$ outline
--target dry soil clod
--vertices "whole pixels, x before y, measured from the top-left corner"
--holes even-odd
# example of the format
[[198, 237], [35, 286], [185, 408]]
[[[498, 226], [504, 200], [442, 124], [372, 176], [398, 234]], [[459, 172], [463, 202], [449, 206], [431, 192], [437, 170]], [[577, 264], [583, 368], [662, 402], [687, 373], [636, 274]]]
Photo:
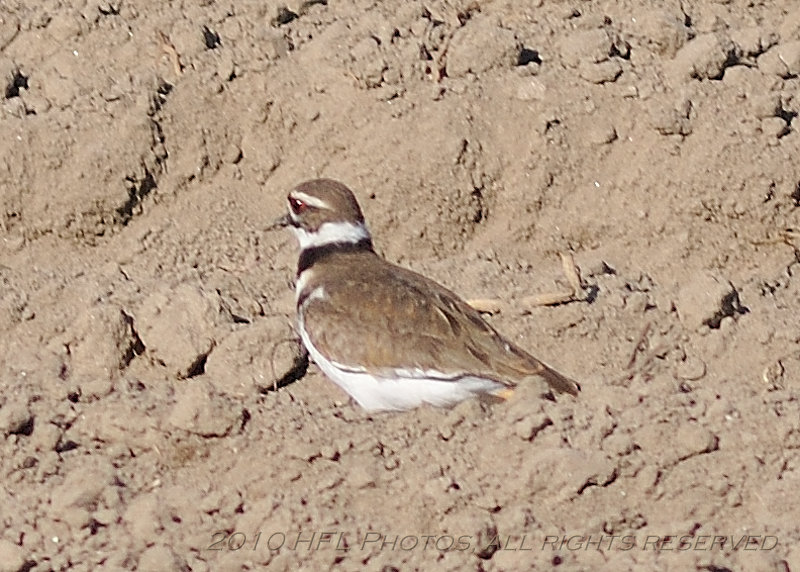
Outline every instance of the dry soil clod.
[[[269, 391], [275, 391], [303, 377], [308, 369], [309, 363], [309, 357], [308, 352], [304, 346], [295, 338], [284, 338], [274, 343], [271, 349], [270, 358], [272, 385], [261, 388], [262, 393]], [[299, 345], [299, 351], [293, 351], [291, 364], [287, 367], [286, 355], [282, 355], [278, 356], [278, 352], [283, 346], [289, 344]], [[276, 362], [281, 362], [280, 372], [276, 367]], [[287, 353], [283, 350], [283, 354]]]

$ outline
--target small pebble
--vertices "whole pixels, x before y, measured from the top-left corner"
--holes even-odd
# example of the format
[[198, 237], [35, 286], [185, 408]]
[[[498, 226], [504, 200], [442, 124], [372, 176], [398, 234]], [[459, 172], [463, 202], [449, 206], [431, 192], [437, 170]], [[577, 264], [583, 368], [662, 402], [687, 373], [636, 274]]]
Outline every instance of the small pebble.
[[706, 375], [707, 369], [706, 364], [700, 359], [694, 356], [688, 356], [685, 360], [679, 363], [676, 368], [676, 376], [681, 379], [685, 380], [694, 381], [700, 379]]

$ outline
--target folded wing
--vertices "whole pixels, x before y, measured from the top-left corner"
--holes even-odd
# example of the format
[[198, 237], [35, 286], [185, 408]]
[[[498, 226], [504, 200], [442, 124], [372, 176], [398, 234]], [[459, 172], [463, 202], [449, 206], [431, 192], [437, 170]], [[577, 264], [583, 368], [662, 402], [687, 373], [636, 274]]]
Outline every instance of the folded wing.
[[[326, 287], [324, 295], [309, 301], [304, 313], [304, 324], [313, 344], [341, 366], [356, 371], [367, 368], [379, 375], [409, 377], [423, 377], [454, 381], [467, 376], [483, 377], [512, 387], [525, 378], [534, 376], [543, 379], [555, 391], [576, 395], [580, 388], [575, 382], [557, 372], [501, 336], [472, 308], [452, 292], [420, 275], [376, 259], [363, 261], [372, 266], [357, 275], [340, 277], [335, 288]], [[345, 336], [333, 325], [343, 323], [352, 324]], [[358, 300], [358, 304], [346, 303], [343, 298], [345, 291], [349, 300]]]

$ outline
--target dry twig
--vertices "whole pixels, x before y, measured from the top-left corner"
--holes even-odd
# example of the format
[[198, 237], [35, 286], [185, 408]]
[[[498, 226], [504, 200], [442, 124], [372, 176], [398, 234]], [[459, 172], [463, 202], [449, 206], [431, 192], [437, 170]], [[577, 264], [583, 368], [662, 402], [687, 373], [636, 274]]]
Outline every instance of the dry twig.
[[157, 30], [156, 34], [158, 42], [163, 53], [167, 55], [173, 66], [176, 75], [181, 75], [183, 70], [183, 66], [181, 62], [179, 53], [167, 35], [162, 30]]
[[575, 301], [583, 301], [586, 299], [584, 295], [584, 289], [580, 275], [579, 270], [575, 264], [574, 259], [571, 253], [560, 253], [562, 265], [562, 271], [570, 287], [570, 291], [563, 291], [539, 294], [526, 297], [521, 300], [521, 305], [527, 309], [534, 307], [543, 306], [557, 305]]

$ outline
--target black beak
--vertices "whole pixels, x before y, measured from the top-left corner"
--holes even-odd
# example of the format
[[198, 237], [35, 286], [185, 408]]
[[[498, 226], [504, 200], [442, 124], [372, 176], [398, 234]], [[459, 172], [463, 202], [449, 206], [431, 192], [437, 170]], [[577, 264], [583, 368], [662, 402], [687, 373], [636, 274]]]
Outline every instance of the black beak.
[[293, 222], [290, 217], [288, 213], [275, 220], [269, 225], [264, 229], [267, 231], [271, 231], [279, 229], [284, 228], [293, 224]]

